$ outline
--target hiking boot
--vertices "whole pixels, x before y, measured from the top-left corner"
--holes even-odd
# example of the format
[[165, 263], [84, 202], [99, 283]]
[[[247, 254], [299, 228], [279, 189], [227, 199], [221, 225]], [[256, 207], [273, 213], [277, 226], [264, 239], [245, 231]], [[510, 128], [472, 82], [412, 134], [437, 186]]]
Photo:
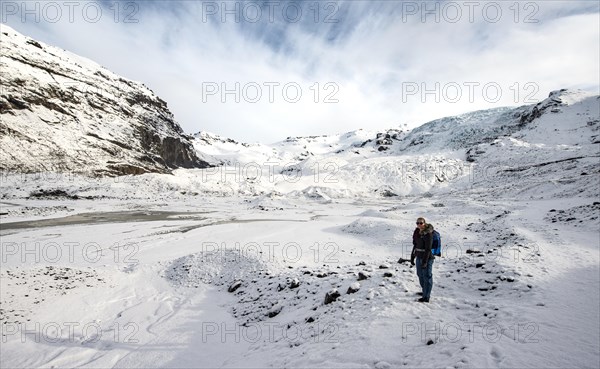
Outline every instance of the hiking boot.
[[429, 299], [420, 298], [419, 300], [418, 298], [418, 302], [427, 303], [429, 302]]

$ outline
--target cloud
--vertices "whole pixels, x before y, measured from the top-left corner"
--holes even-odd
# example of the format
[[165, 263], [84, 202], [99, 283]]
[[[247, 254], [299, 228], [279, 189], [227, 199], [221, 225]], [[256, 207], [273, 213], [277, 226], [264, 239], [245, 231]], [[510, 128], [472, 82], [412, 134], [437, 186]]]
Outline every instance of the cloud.
[[[166, 101], [186, 132], [205, 130], [244, 141], [272, 142], [289, 136], [343, 132], [360, 128], [385, 129], [407, 123], [412, 126], [432, 119], [479, 109], [528, 103], [544, 98], [550, 90], [567, 87], [598, 91], [599, 71], [598, 4], [584, 1], [524, 3], [476, 2], [326, 1], [216, 2], [125, 2], [80, 3], [71, 20], [64, 16], [52, 24], [43, 13], [39, 22], [26, 15], [2, 4], [2, 21], [25, 34], [92, 59], [117, 73], [146, 84]], [[102, 17], [91, 23], [96, 7], [102, 7]], [[34, 3], [42, 14], [44, 3]], [[86, 4], [89, 15], [81, 12]], [[23, 2], [8, 3], [22, 7]]]

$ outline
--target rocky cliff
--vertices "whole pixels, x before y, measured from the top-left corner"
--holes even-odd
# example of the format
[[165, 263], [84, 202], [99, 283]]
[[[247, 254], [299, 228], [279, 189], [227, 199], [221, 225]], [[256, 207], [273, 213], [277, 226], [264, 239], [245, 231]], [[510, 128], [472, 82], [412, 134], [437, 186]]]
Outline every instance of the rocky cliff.
[[184, 134], [165, 103], [143, 84], [122, 78], [91, 61], [55, 47], [46, 45], [24, 36], [7, 26], [2, 25], [0, 36], [0, 169], [6, 172], [23, 172], [27, 173], [45, 171], [86, 173], [92, 175], [108, 175], [139, 174], [149, 172], [169, 173], [173, 168], [200, 168], [210, 166], [207, 162], [200, 159], [193, 148], [190, 137]]

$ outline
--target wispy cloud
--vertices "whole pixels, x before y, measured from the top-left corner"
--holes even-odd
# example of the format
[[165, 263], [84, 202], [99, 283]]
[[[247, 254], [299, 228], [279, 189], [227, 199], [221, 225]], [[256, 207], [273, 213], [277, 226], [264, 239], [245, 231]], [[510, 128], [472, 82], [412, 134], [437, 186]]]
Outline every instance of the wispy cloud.
[[[299, 1], [208, 1], [91, 2], [81, 2], [69, 20], [65, 3], [57, 2], [62, 8], [62, 17], [54, 23], [51, 14], [43, 14], [44, 2], [6, 2], [2, 2], [2, 20], [22, 33], [87, 57], [124, 76], [144, 82], [166, 101], [183, 128], [189, 132], [205, 130], [242, 140], [270, 142], [292, 135], [325, 134], [363, 128], [387, 128], [406, 123], [413, 126], [431, 119], [478, 109], [528, 103], [545, 97], [550, 90], [565, 87], [599, 91], [600, 41], [598, 3], [589, 1], [499, 2]], [[238, 82], [241, 102], [235, 103], [235, 94], [222, 91], [235, 89]], [[39, 4], [40, 22], [34, 18], [35, 4]], [[94, 18], [96, 6], [102, 9], [102, 17]], [[23, 15], [23, 4], [28, 4], [29, 15]], [[16, 4], [17, 12], [12, 8], [5, 4]]]

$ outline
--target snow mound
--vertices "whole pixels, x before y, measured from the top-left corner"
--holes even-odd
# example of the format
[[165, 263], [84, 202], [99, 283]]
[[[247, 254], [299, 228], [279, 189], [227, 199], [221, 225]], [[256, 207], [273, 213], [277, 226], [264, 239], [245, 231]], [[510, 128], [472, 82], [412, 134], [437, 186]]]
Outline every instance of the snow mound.
[[365, 239], [368, 239], [371, 244], [378, 244], [393, 245], [398, 243], [396, 242], [404, 237], [401, 231], [397, 224], [392, 220], [369, 217], [362, 217], [343, 227], [342, 226], [341, 231], [348, 234], [358, 236]]
[[202, 284], [215, 284], [219, 285], [230, 284], [237, 280], [243, 279], [249, 275], [252, 271], [263, 271], [267, 272], [267, 268], [264, 262], [259, 259], [263, 256], [252, 253], [252, 250], [224, 250], [213, 252], [203, 252], [189, 255], [176, 259], [165, 270], [164, 275], [170, 282], [177, 286], [198, 288]]

